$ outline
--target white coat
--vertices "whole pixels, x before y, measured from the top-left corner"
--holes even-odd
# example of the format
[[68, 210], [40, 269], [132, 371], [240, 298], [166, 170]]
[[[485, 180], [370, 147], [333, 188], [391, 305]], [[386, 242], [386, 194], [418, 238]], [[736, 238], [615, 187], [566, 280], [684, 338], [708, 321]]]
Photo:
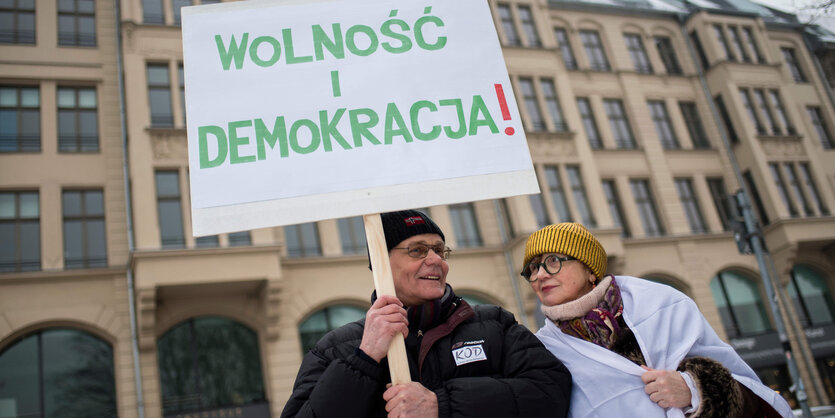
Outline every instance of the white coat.
[[[791, 408], [779, 394], [762, 384], [754, 372], [730, 346], [721, 340], [689, 297], [668, 286], [629, 276], [614, 276], [622, 295], [624, 320], [634, 334], [648, 367], [655, 369], [674, 370], [684, 358], [697, 356], [708, 357], [720, 362], [731, 371], [733, 377], [767, 402], [784, 417], [793, 417]], [[548, 349], [567, 366], [572, 375], [572, 391], [569, 416], [575, 418], [630, 416], [635, 417], [684, 417], [680, 408], [665, 409], [652, 402], [644, 391], [644, 384], [641, 379], [644, 369], [622, 356], [595, 344], [563, 333], [550, 319], [536, 334]]]

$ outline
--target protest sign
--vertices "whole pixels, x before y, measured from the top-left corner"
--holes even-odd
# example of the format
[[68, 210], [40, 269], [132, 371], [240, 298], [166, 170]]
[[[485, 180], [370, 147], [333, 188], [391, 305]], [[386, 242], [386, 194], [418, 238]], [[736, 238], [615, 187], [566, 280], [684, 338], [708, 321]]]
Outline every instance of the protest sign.
[[182, 16], [188, 139], [193, 231], [196, 236], [397, 210], [536, 193], [538, 189], [522, 125], [487, 2], [480, 0], [397, 2], [374, 0], [291, 3], [267, 1], [236, 2], [182, 8]]

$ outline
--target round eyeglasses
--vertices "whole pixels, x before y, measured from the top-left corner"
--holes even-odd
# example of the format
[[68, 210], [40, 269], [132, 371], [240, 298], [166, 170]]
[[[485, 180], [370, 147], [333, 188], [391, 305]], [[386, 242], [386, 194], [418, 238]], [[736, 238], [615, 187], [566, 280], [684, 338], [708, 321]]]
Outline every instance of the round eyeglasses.
[[395, 247], [391, 249], [397, 249], [406, 250], [408, 255], [413, 258], [422, 259], [428, 255], [429, 250], [431, 250], [443, 259], [446, 260], [448, 259], [452, 250], [450, 248], [443, 245], [430, 245], [418, 243], [414, 243], [406, 247]]
[[553, 275], [558, 273], [561, 271], [562, 263], [566, 261], [576, 260], [576, 258], [568, 256], [564, 257], [559, 257], [556, 255], [550, 255], [546, 257], [540, 262], [533, 261], [528, 264], [521, 273], [525, 280], [531, 283], [535, 282], [537, 279], [537, 274], [539, 271], [540, 267], [544, 267], [547, 273]]

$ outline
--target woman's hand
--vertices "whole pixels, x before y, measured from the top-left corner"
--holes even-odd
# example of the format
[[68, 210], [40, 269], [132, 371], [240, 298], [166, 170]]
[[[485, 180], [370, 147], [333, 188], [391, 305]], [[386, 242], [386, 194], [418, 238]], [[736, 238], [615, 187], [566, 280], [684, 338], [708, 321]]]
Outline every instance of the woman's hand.
[[408, 323], [406, 311], [401, 303], [395, 296], [383, 295], [376, 300], [367, 313], [362, 339], [359, 348], [367, 355], [379, 363], [386, 355], [392, 339], [398, 333], [402, 333], [405, 339], [408, 333]]
[[640, 377], [645, 385], [645, 392], [649, 395], [651, 400], [663, 408], [685, 408], [690, 406], [691, 398], [690, 390], [683, 378], [677, 371], [661, 370], [652, 369], [646, 366], [642, 365], [643, 369], [648, 370]]

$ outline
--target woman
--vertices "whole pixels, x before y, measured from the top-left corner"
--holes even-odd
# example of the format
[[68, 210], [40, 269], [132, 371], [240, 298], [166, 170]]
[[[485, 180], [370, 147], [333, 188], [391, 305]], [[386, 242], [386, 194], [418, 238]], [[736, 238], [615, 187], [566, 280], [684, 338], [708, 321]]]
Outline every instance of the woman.
[[568, 367], [573, 377], [570, 417], [617, 416], [648, 417], [792, 417], [791, 408], [781, 396], [761, 383], [751, 368], [712, 329], [691, 299], [670, 287], [634, 277], [604, 275], [607, 267], [606, 252], [596, 238], [582, 225], [575, 223], [562, 223], [548, 226], [532, 234], [526, 243], [522, 274], [542, 302], [542, 310], [548, 319], [537, 335], [550, 351]]

